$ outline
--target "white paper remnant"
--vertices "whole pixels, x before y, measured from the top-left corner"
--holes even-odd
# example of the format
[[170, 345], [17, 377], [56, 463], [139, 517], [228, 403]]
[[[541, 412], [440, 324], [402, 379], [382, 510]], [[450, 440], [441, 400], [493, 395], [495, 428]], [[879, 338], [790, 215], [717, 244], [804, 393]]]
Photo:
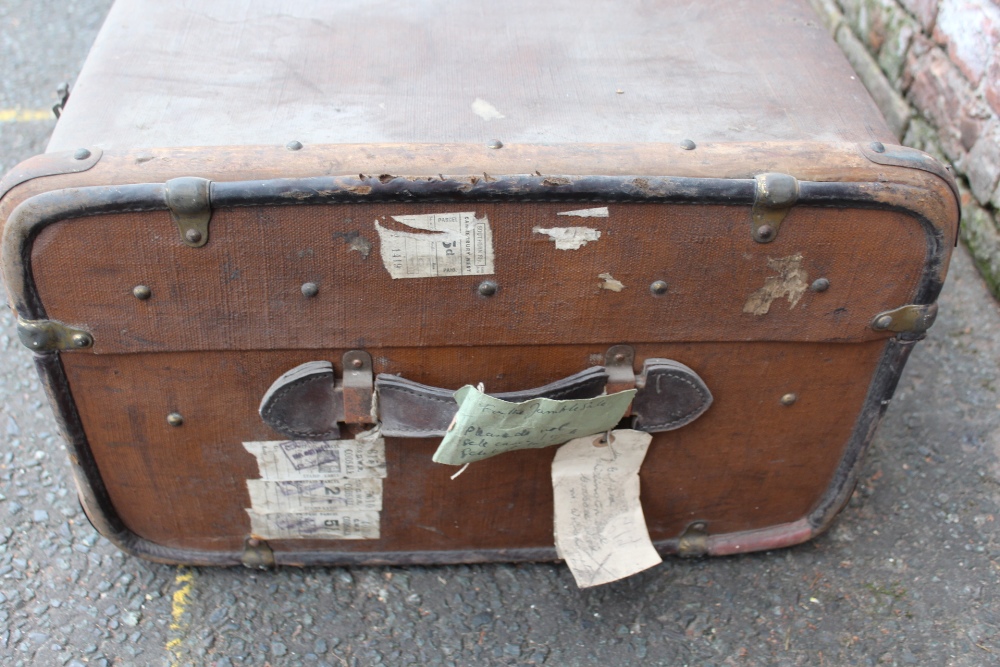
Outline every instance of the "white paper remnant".
[[471, 108], [473, 112], [482, 119], [486, 121], [501, 119], [506, 118], [492, 104], [487, 101], [477, 97], [471, 104]]
[[392, 279], [475, 275], [488, 275], [494, 273], [494, 258], [491, 228], [487, 217], [477, 218], [473, 212], [391, 216], [394, 221], [418, 231], [398, 231], [384, 227], [376, 219], [375, 227], [379, 235], [381, 258]]
[[584, 227], [565, 227], [547, 228], [535, 227], [532, 232], [543, 234], [549, 236], [555, 243], [556, 248], [562, 250], [575, 250], [580, 248], [590, 242], [596, 241], [601, 237], [601, 232], [595, 229]]
[[382, 510], [382, 479], [344, 479], [271, 481], [252, 479], [247, 481], [252, 507], [257, 511], [278, 512], [287, 512], [355, 510], [359, 509], [377, 511]]
[[251, 521], [251, 531], [254, 536], [266, 539], [295, 539], [304, 538], [327, 539], [378, 539], [380, 535], [380, 513], [374, 511], [348, 512], [315, 512], [275, 513], [261, 514], [251, 509], [247, 511]]
[[245, 449], [257, 458], [261, 479], [271, 481], [294, 480], [312, 480], [382, 478], [386, 477], [384, 440], [380, 438], [370, 442], [359, 440], [313, 441], [272, 441], [244, 443]]
[[566, 562], [579, 586], [585, 588], [615, 581], [659, 564], [663, 561], [651, 543], [639, 499], [640, 486], [638, 472], [652, 438], [650, 434], [632, 430], [617, 430], [612, 432], [610, 442], [603, 446], [594, 446], [603, 436], [597, 435], [576, 439], [560, 446], [551, 465], [554, 496], [554, 529], [557, 552]]
[[562, 216], [591, 217], [600, 217], [605, 218], [609, 217], [609, 211], [608, 207], [596, 207], [598, 208], [593, 208], [574, 210], [562, 212], [558, 212], [557, 215]]
[[602, 281], [600, 286], [601, 288], [615, 292], [620, 292], [626, 287], [623, 283], [613, 278], [613, 276], [609, 273], [602, 273], [597, 276]]
[[251, 521], [251, 530], [254, 536], [266, 539], [314, 538], [319, 539], [375, 539], [379, 537], [383, 490], [383, 480], [386, 476], [385, 446], [377, 428], [360, 434], [353, 440], [313, 441], [273, 441], [245, 442], [243, 447], [257, 459], [260, 479], [247, 479], [247, 487], [252, 506], [247, 511]]

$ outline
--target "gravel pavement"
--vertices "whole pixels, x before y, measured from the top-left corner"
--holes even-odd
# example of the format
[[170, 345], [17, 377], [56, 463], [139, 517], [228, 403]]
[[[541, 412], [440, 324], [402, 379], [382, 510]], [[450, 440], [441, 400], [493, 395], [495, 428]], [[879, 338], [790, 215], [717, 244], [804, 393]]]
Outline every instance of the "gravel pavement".
[[[628, 580], [586, 591], [578, 590], [563, 565], [535, 565], [277, 570], [175, 568], [124, 556], [91, 528], [78, 506], [63, 446], [25, 348], [17, 343], [12, 316], [4, 309], [0, 321], [0, 665], [272, 665], [700, 665], [923, 665], [974, 666], [1000, 664], [1000, 607], [998, 603], [1000, 498], [1000, 309], [989, 296], [963, 249], [958, 249], [941, 304], [941, 315], [927, 340], [916, 349], [873, 446], [856, 493], [831, 532], [808, 544], [780, 551], [710, 560], [672, 560]], [[0, 167], [4, 170], [42, 149], [55, 121], [35, 118], [55, 102], [55, 87], [73, 79], [110, 3], [105, 1], [0, 0]]]

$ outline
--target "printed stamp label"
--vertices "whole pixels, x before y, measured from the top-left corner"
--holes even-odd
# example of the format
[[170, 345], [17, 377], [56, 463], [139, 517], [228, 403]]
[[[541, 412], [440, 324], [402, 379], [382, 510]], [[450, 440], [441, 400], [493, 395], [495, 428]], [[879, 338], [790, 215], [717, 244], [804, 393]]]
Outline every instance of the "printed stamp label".
[[247, 511], [251, 521], [251, 530], [254, 536], [266, 539], [287, 539], [312, 538], [345, 540], [350, 539], [378, 539], [380, 535], [380, 518], [378, 512], [357, 511], [347, 512], [306, 512], [261, 514], [251, 509]]
[[414, 230], [410, 232], [386, 228], [376, 220], [374, 224], [380, 239], [380, 253], [385, 267], [393, 279], [477, 275], [489, 275], [494, 273], [494, 257], [491, 227], [487, 217], [476, 218], [474, 212], [459, 212], [392, 216], [392, 220]]

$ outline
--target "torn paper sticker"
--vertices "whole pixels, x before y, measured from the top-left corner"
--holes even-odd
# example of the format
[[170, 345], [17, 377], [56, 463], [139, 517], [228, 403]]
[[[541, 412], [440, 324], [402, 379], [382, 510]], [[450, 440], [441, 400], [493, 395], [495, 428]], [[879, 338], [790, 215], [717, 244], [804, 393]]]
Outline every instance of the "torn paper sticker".
[[482, 119], [487, 121], [501, 119], [506, 117], [498, 111], [492, 104], [487, 101], [477, 97], [471, 104], [471, 108], [473, 112]]
[[584, 227], [565, 227], [547, 228], [535, 227], [532, 232], [543, 234], [548, 236], [554, 241], [556, 249], [565, 250], [575, 250], [580, 248], [590, 242], [596, 241], [601, 237], [601, 232], [595, 229]]
[[620, 292], [626, 287], [623, 283], [617, 280], [609, 273], [602, 273], [597, 276], [601, 281], [600, 288], [615, 292]]
[[750, 295], [743, 307], [743, 312], [759, 316], [768, 313], [772, 302], [783, 297], [787, 297], [790, 309], [795, 307], [808, 288], [808, 276], [806, 271], [801, 267], [803, 256], [799, 253], [787, 257], [776, 259], [768, 258], [767, 263], [769, 268], [778, 272], [778, 275], [767, 277], [763, 287], [757, 290]]
[[574, 210], [570, 211], [558, 212], [557, 215], [562, 216], [591, 217], [600, 217], [605, 218], [609, 217], [609, 211], [608, 207], [596, 207], [598, 208], [593, 208]]
[[247, 480], [252, 509], [260, 513], [304, 512], [330, 510], [363, 510], [380, 511], [382, 507], [382, 480], [377, 478], [355, 479], [332, 478], [324, 480], [295, 480], [273, 481], [254, 479]]
[[574, 438], [610, 430], [620, 421], [636, 393], [634, 389], [588, 399], [559, 400], [537, 398], [518, 403], [509, 402], [488, 395], [467, 384], [453, 395], [460, 406], [455, 418], [432, 459], [434, 462], [452, 465], [463, 465], [514, 450], [545, 447], [566, 442]]
[[474, 212], [458, 212], [415, 215], [391, 216], [394, 221], [418, 231], [400, 231], [386, 228], [375, 220], [375, 227], [380, 237], [380, 250], [383, 263], [393, 279], [431, 277], [475, 275], [488, 275], [494, 273], [494, 258], [491, 228], [487, 217], [476, 218]]
[[632, 430], [615, 430], [605, 446], [594, 446], [601, 436], [579, 438], [565, 444], [556, 453], [552, 466], [552, 478], [554, 497], [554, 530], [557, 552], [567, 563], [578, 585], [582, 588], [608, 583], [642, 571], [663, 562], [650, 539], [639, 499], [640, 485], [638, 473], [651, 439], [651, 434]]
[[384, 439], [378, 437], [370, 440], [296, 441], [279, 441], [245, 442], [243, 447], [257, 458], [261, 479], [270, 481], [293, 480], [327, 480], [333, 478], [385, 478], [386, 472]]
[[333, 511], [293, 513], [274, 513], [262, 514], [252, 510], [247, 510], [251, 523], [251, 533], [256, 537], [267, 539], [291, 539], [308, 538], [345, 540], [350, 539], [378, 539], [380, 535], [380, 512], [366, 511], [339, 512]]

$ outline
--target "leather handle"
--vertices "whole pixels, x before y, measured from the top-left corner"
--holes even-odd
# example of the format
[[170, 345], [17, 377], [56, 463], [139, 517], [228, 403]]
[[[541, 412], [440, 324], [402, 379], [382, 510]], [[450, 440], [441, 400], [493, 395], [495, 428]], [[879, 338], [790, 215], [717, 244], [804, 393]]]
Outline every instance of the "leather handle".
[[[419, 438], [424, 437], [443, 437], [459, 407], [453, 397], [454, 391], [425, 385], [392, 375], [379, 374], [374, 381], [378, 398], [382, 434], [386, 436]], [[559, 400], [590, 398], [603, 394], [609, 376], [603, 367], [593, 367], [579, 373], [538, 388], [513, 392], [495, 393], [489, 395], [510, 402], [520, 402], [541, 397]]]
[[[336, 380], [332, 363], [325, 361], [312, 361], [293, 368], [274, 381], [261, 402], [260, 414], [265, 423], [289, 438], [304, 440], [336, 439], [340, 437], [339, 422], [345, 420], [344, 387]], [[635, 377], [636, 394], [632, 404], [633, 428], [648, 432], [661, 432], [677, 429], [695, 420], [708, 409], [713, 399], [711, 392], [699, 376], [690, 368], [672, 359], [645, 359], [641, 375]], [[443, 437], [458, 408], [451, 390], [426, 385], [393, 375], [380, 374], [374, 380], [382, 435], [414, 438]], [[592, 398], [603, 394], [609, 385], [609, 373], [605, 367], [592, 367], [568, 377], [534, 389], [490, 394], [505, 401], [520, 402], [541, 397], [557, 400]]]

